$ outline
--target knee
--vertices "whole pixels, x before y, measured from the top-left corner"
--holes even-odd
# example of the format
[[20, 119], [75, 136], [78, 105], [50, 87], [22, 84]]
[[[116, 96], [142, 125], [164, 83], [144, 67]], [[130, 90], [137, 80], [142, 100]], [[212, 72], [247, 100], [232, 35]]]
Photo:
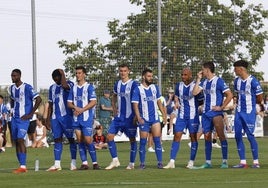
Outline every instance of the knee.
[[211, 141], [212, 137], [211, 138], [211, 133], [209, 132], [210, 133], [205, 133], [204, 135], [204, 139], [207, 141]]
[[135, 143], [136, 142], [136, 138], [135, 137], [133, 138], [129, 138], [129, 140], [131, 143]]
[[107, 138], [108, 143], [109, 141], [113, 141], [114, 139], [114, 135], [110, 134], [109, 135], [108, 133]]

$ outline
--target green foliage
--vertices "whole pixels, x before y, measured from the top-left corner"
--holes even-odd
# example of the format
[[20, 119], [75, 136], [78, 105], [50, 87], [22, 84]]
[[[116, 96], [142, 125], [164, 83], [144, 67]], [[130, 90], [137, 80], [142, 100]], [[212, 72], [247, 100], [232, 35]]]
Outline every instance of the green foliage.
[[[212, 60], [216, 63], [218, 74], [229, 81], [233, 80], [233, 76], [232, 63], [236, 60], [241, 58], [250, 61], [250, 71], [254, 72], [254, 68], [264, 52], [265, 41], [268, 37], [267, 31], [264, 31], [264, 19], [267, 19], [268, 11], [263, 9], [263, 5], [248, 5], [246, 8], [244, 0], [233, 0], [231, 6], [221, 5], [218, 1], [184, 0], [162, 0], [161, 17], [161, 26], [162, 40], [161, 53], [162, 61], [162, 80], [163, 88], [167, 88], [179, 80], [182, 68], [185, 66], [190, 66], [195, 74], [199, 69], [202, 62]], [[157, 2], [153, 0], [139, 1], [141, 0], [130, 0], [130, 3], [143, 7], [141, 13], [136, 15], [132, 14], [128, 16], [127, 21], [123, 23], [116, 19], [108, 22], [108, 30], [112, 40], [106, 45], [99, 44], [97, 40], [92, 39], [88, 42], [88, 46], [83, 46], [83, 43], [78, 41], [73, 44], [69, 44], [65, 41], [60, 41], [59, 46], [63, 49], [63, 53], [67, 56], [64, 64], [66, 73], [67, 71], [72, 78], [74, 75], [74, 67], [78, 65], [83, 65], [87, 67], [89, 71], [89, 78], [97, 87], [106, 88], [117, 79], [116, 72], [118, 64], [127, 63], [131, 67], [134, 79], [140, 78], [141, 71], [146, 67], [152, 68], [156, 76], [157, 74], [158, 63], [157, 40]], [[259, 72], [257, 77], [262, 80], [263, 72]]]
[[102, 89], [107, 88], [105, 89], [110, 89], [111, 86], [116, 78], [116, 73], [114, 67], [107, 59], [106, 51], [104, 46], [97, 41], [92, 39], [88, 42], [87, 46], [83, 46], [83, 42], [79, 41], [73, 44], [69, 44], [64, 40], [58, 42], [60, 48], [63, 48], [63, 52], [67, 57], [64, 63], [66, 73], [68, 78], [75, 78], [75, 67], [82, 65], [88, 70], [87, 75], [88, 75], [87, 79], [97, 88], [101, 86]]

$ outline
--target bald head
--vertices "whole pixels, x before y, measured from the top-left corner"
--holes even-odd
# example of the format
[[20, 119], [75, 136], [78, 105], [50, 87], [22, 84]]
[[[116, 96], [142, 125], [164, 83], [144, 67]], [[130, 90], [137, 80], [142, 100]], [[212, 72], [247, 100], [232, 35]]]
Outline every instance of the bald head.
[[186, 73], [187, 74], [192, 75], [192, 72], [190, 68], [188, 67], [184, 68], [182, 71], [182, 73]]
[[181, 77], [183, 82], [187, 85], [192, 81], [192, 72], [188, 66], [186, 69], [185, 67], [182, 71]]

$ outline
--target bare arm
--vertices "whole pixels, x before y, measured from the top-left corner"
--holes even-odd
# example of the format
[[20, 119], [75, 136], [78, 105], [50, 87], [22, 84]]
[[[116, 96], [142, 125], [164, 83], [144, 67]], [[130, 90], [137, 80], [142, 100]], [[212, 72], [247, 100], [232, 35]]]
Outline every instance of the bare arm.
[[265, 111], [263, 98], [263, 94], [260, 94], [256, 96], [256, 103], [260, 105], [260, 109], [261, 111]]
[[138, 107], [138, 103], [131, 103], [133, 104], [134, 112], [138, 122], [140, 123], [138, 124], [144, 124], [144, 120], [143, 119], [140, 115], [139, 108]]
[[202, 71], [200, 71], [199, 73], [198, 71], [196, 82], [192, 92], [194, 96], [198, 95], [202, 90], [199, 86], [200, 82], [202, 78]]
[[69, 102], [68, 100], [68, 104], [67, 102], [69, 108], [73, 109], [73, 112], [75, 116], [77, 116], [90, 109], [94, 107], [95, 106], [96, 106], [97, 101], [95, 100], [91, 100], [85, 107], [81, 108], [74, 105], [73, 102]]
[[233, 95], [231, 91], [229, 90], [228, 90], [224, 93], [226, 98], [225, 99], [223, 102], [222, 106], [221, 107], [222, 110], [229, 104], [233, 97]]
[[32, 110], [29, 114], [26, 114], [21, 117], [21, 119], [26, 120], [31, 119], [35, 112], [38, 108], [40, 104], [42, 101], [41, 97], [39, 96], [38, 95], [35, 99], [35, 103]]
[[162, 99], [158, 99], [157, 101], [158, 107], [162, 114], [163, 118], [163, 124], [166, 124], [167, 122], [167, 118], [166, 111], [163, 106], [161, 100]]
[[48, 107], [44, 107], [47, 108], [47, 115], [45, 118], [44, 116], [45, 122], [44, 124], [49, 131], [51, 128], [50, 121], [52, 114], [53, 109], [53, 105], [52, 102], [48, 102]]
[[86, 106], [82, 108], [83, 110], [83, 112], [88, 110], [91, 109], [96, 106], [97, 102], [97, 100], [91, 100]]
[[256, 96], [256, 100], [257, 104], [263, 104], [263, 94], [260, 94]]
[[222, 111], [224, 108], [225, 110], [225, 108], [229, 103], [232, 99], [233, 95], [231, 91], [230, 90], [226, 90], [224, 94], [225, 94], [225, 100], [223, 102], [222, 106], [214, 106], [213, 105], [212, 110], [217, 111]]
[[66, 78], [64, 71], [62, 69], [58, 69], [61, 75], [61, 87], [62, 85], [63, 89], [68, 90], [70, 89], [70, 86], [69, 86], [67, 81]]
[[175, 102], [175, 107], [173, 108], [178, 109], [179, 109], [180, 105], [179, 103], [179, 99], [176, 95], [174, 100]]
[[118, 111], [117, 113], [117, 106], [116, 108], [117, 100], [117, 94], [113, 93], [112, 98], [112, 104], [113, 114], [114, 116], [117, 115]]

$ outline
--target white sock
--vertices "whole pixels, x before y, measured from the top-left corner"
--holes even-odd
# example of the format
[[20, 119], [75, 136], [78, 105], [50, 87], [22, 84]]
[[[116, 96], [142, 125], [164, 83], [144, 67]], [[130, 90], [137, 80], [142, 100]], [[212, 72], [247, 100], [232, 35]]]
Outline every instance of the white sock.
[[113, 161], [119, 161], [118, 158], [119, 157], [115, 157], [114, 159], [113, 157]]
[[61, 166], [61, 161], [59, 160], [55, 160], [55, 162], [54, 166], [59, 167]]
[[189, 160], [188, 164], [193, 165], [194, 165], [194, 161], [193, 160]]
[[254, 160], [253, 161], [254, 164], [259, 164], [259, 163], [258, 159]]
[[73, 159], [72, 158], [71, 163], [73, 166], [76, 166], [76, 161], [77, 160]]
[[82, 164], [84, 165], [88, 165], [88, 162], [87, 161], [83, 161]]

